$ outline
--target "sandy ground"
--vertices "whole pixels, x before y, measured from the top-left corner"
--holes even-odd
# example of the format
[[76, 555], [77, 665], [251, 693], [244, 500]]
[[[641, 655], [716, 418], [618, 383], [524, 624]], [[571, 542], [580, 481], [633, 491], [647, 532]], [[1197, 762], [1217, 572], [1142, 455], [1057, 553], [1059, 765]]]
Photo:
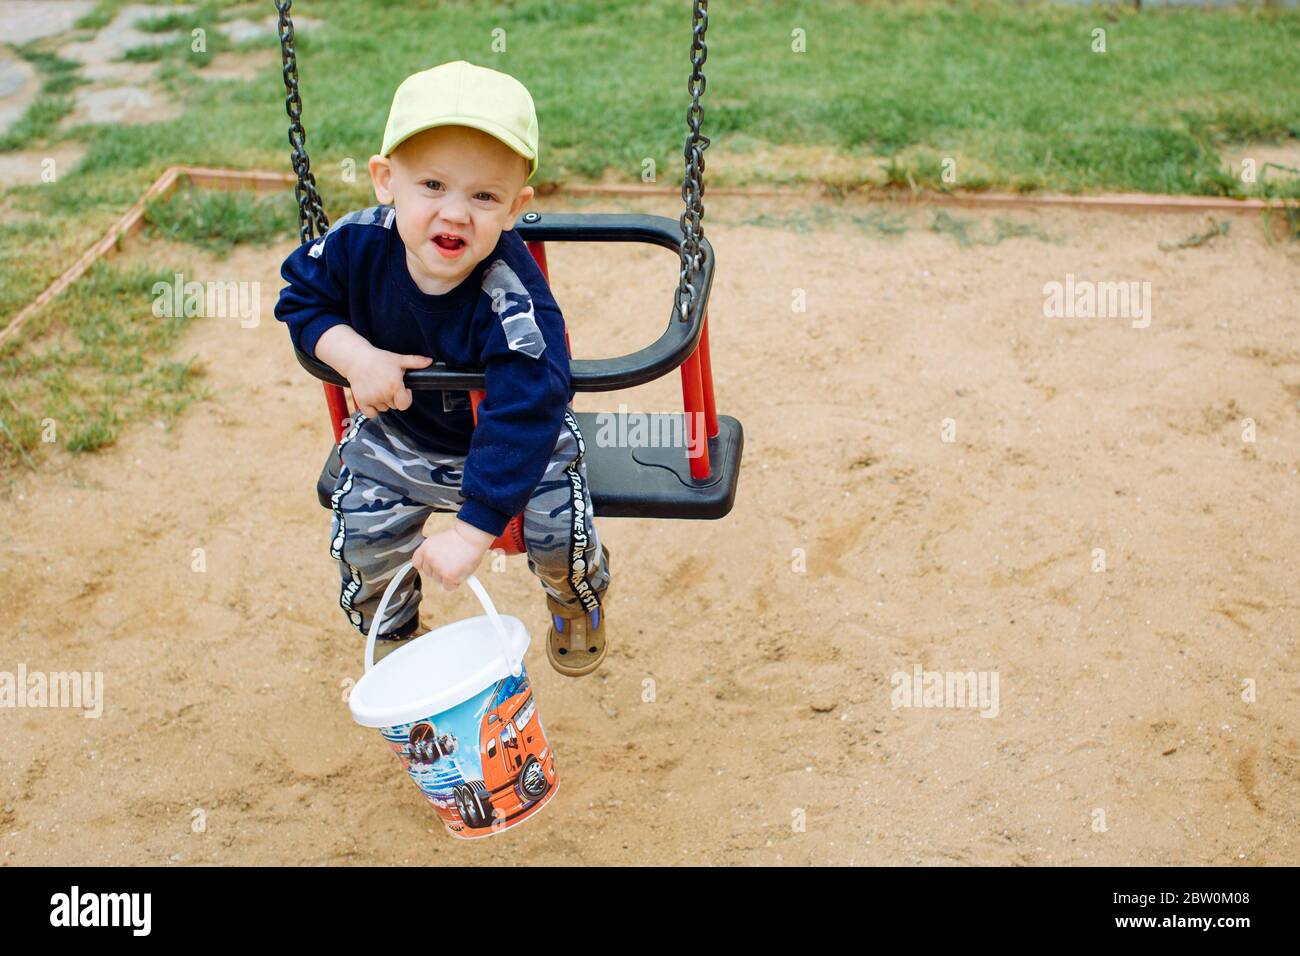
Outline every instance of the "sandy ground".
[[[1050, 235], [966, 248], [927, 230], [929, 211], [911, 210], [905, 236], [879, 236], [840, 220], [803, 233], [745, 222], [810, 219], [797, 204], [716, 198], [705, 221], [721, 262], [711, 307], [719, 405], [746, 425], [745, 466], [734, 513], [719, 523], [606, 520], [600, 526], [614, 553], [610, 658], [597, 676], [568, 681], [545, 664], [543, 594], [520, 558], [484, 577], [500, 608], [523, 619], [535, 637], [528, 661], [564, 785], [554, 801], [519, 831], [469, 845], [449, 838], [375, 733], [352, 723], [342, 689], [361, 672], [361, 645], [336, 606], [338, 581], [313, 483], [329, 443], [321, 388], [298, 367], [272, 311], [284, 247], [209, 264], [211, 277], [263, 282], [261, 325], [200, 319], [176, 354], [204, 356], [217, 398], [194, 406], [170, 429], [143, 422], [104, 453], [74, 458], [56, 451], [7, 490], [0, 568], [12, 591], [0, 611], [0, 669], [103, 671], [105, 708], [97, 721], [68, 710], [0, 710], [0, 861], [35, 864], [623, 863], [1044, 864], [1300, 863], [1296, 644], [1300, 363], [1295, 331], [1300, 249], [1267, 246], [1257, 219], [1241, 218], [1210, 246], [1170, 253], [1156, 247], [1200, 228], [1193, 216], [1132, 218], [1093, 213], [1015, 214]], [[653, 339], [667, 317], [676, 261], [663, 250], [554, 246], [551, 270], [579, 358], [628, 351]], [[1067, 277], [1152, 282], [1153, 321], [1143, 330], [1123, 318], [1044, 318], [1042, 288]], [[923, 669], [996, 673], [999, 709], [892, 707], [893, 674]], [[579, 396], [579, 408], [675, 409], [680, 397], [675, 377], [625, 394]], [[450, 598], [429, 589], [422, 615], [429, 624], [477, 613], [464, 588]], [[637, 201], [637, 209], [675, 216], [674, 205]], [[193, 571], [193, 548], [204, 548], [206, 571]]]

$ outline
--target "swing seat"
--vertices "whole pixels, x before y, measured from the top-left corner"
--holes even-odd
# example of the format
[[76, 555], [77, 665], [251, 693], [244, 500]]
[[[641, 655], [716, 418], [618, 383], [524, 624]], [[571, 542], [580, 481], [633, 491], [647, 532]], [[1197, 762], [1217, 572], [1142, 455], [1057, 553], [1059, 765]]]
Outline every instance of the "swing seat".
[[[743, 439], [741, 423], [731, 416], [718, 416], [719, 434], [707, 441], [713, 475], [702, 481], [692, 479], [683, 448], [670, 446], [608, 447], [597, 445], [593, 437], [604, 427], [628, 428], [616, 434], [631, 434], [631, 428], [624, 421], [615, 426], [601, 413], [576, 413], [584, 441], [588, 483], [596, 516], [678, 519], [720, 519], [729, 513], [734, 503]], [[332, 446], [318, 480], [317, 489], [320, 504], [328, 510], [339, 473], [338, 445]], [[648, 415], [650, 435], [674, 434], [684, 427], [680, 413]], [[677, 418], [677, 423], [663, 423], [661, 419]], [[617, 413], [606, 413], [617, 420]]]
[[[596, 516], [714, 520], [728, 515], [734, 503], [743, 449], [743, 429], [738, 419], [713, 412], [713, 390], [707, 350], [707, 306], [714, 268], [713, 249], [706, 239], [700, 239], [701, 267], [690, 277], [696, 291], [689, 316], [681, 316], [675, 300], [667, 327], [656, 342], [636, 352], [615, 358], [571, 361], [571, 382], [576, 392], [610, 391], [644, 384], [682, 367], [685, 413], [576, 412], [584, 442], [589, 486]], [[529, 212], [515, 226], [546, 274], [544, 241], [645, 241], [678, 252], [682, 238], [680, 222], [666, 217], [631, 214], [543, 214]], [[454, 370], [439, 362], [424, 369], [407, 370], [404, 383], [412, 390], [475, 391], [486, 387], [482, 371]], [[337, 444], [331, 449], [318, 480], [317, 493], [323, 507], [329, 508], [339, 469]], [[329, 385], [347, 387], [347, 383], [333, 368], [296, 349], [296, 358], [306, 370]]]

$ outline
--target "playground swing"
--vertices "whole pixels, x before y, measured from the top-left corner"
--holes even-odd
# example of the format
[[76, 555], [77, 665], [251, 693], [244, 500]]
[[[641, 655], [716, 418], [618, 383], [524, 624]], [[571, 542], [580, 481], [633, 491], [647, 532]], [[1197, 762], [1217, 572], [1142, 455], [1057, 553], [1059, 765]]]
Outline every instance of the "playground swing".
[[[704, 152], [710, 141], [701, 134], [708, 0], [694, 0], [688, 128], [682, 196], [686, 206], [679, 220], [650, 215], [524, 213], [515, 227], [549, 283], [545, 244], [550, 241], [644, 242], [678, 251], [680, 262], [679, 282], [667, 328], [653, 344], [618, 358], [571, 361], [571, 383], [575, 391], [595, 392], [629, 388], [652, 381], [680, 367], [684, 414], [575, 413], [585, 441], [589, 488], [596, 516], [719, 520], [733, 507], [743, 447], [742, 423], [716, 411], [709, 351], [707, 306], [714, 270], [714, 251], [702, 233]], [[274, 0], [279, 14], [279, 32], [301, 242], [309, 243], [329, 228], [306, 153], [290, 0]], [[338, 445], [350, 413], [344, 389], [348, 383], [331, 367], [295, 348], [298, 363], [323, 383], [335, 441], [316, 485], [320, 503], [328, 509], [340, 467]], [[475, 423], [486, 382], [482, 370], [455, 370], [437, 363], [404, 373], [408, 389], [468, 392]], [[515, 516], [492, 546], [514, 555], [524, 551], [521, 514]], [[633, 443], [624, 439], [633, 434], [682, 436], [682, 443]], [[591, 439], [612, 424], [619, 440], [608, 444]]]

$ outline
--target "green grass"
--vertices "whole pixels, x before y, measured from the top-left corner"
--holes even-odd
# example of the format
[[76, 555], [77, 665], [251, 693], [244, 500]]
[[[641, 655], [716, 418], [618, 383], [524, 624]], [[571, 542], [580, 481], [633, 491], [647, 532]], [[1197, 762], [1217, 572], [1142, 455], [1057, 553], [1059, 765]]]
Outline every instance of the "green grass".
[[808, 207], [792, 212], [778, 213], [762, 213], [740, 219], [742, 224], [803, 234], [807, 234], [825, 228], [838, 222], [840, 218], [830, 209], [819, 202]]
[[1158, 247], [1166, 252], [1180, 249], [1195, 248], [1206, 244], [1221, 236], [1226, 236], [1230, 230], [1231, 222], [1226, 220], [1218, 221], [1209, 217], [1206, 230], [1198, 233], [1194, 233], [1181, 240], [1168, 242], [1159, 242]]
[[35, 44], [28, 44], [14, 48], [17, 53], [35, 67], [41, 79], [41, 89], [22, 117], [0, 137], [0, 152], [12, 151], [49, 138], [62, 118], [72, 112], [73, 104], [68, 95], [79, 85], [85, 82], [78, 74], [79, 65]]
[[116, 16], [118, 9], [121, 5], [121, 0], [99, 0], [94, 7], [75, 22], [74, 27], [79, 30], [88, 30], [95, 31], [103, 28]]
[[137, 22], [136, 28], [144, 32], [157, 33], [175, 31], [187, 33], [198, 26], [206, 26], [202, 21], [212, 22], [219, 16], [219, 12], [211, 3], [200, 7], [193, 11], [164, 13]]
[[136, 267], [118, 268], [100, 261], [53, 305], [32, 319], [17, 337], [0, 349], [0, 466], [11, 466], [20, 460], [33, 466], [33, 452], [47, 437], [72, 452], [90, 451], [112, 442], [124, 424], [148, 416], [170, 418], [204, 393], [199, 382], [202, 372], [196, 355], [178, 361], [167, 356], [192, 318], [154, 315], [152, 290], [155, 282], [172, 282], [170, 270]]
[[[167, 12], [138, 22], [135, 27], [145, 33], [161, 33], [174, 32], [179, 35], [164, 42], [143, 44], [126, 51], [123, 59], [134, 62], [154, 62], [167, 61], [183, 63], [201, 69], [209, 65], [216, 54], [235, 46], [218, 28], [220, 22], [227, 18], [218, 4], [206, 3], [185, 12]], [[194, 49], [198, 40], [192, 31], [202, 29], [200, 49]]]
[[815, 202], [794, 211], [779, 213], [763, 213], [734, 220], [715, 216], [715, 222], [731, 225], [739, 224], [802, 234], [807, 234], [835, 226], [852, 225], [869, 235], [881, 237], [895, 237], [905, 234], [910, 228], [906, 216], [878, 208], [871, 208], [863, 212], [837, 204], [831, 205]]
[[[941, 159], [957, 159], [959, 188], [1113, 190], [1220, 194], [1245, 188], [1218, 174], [1219, 148], [1239, 141], [1300, 136], [1300, 12], [1282, 10], [1113, 12], [968, 3], [896, 6], [839, 2], [807, 8], [786, 2], [719, 8], [711, 16], [705, 120], [713, 151], [814, 143], [895, 164], [891, 181], [942, 187]], [[392, 91], [406, 74], [441, 60], [460, 58], [510, 71], [527, 82], [537, 104], [543, 133], [541, 183], [598, 177], [610, 169], [635, 182], [643, 157], [678, 176], [684, 129], [684, 61], [689, 23], [678, 3], [574, 2], [560, 4], [318, 4], [311, 10], [326, 26], [298, 34], [308, 143], [328, 185], [344, 156], [362, 160], [376, 149]], [[220, 89], [181, 84], [196, 113], [217, 122], [176, 121], [152, 134], [120, 127], [95, 134], [88, 169], [123, 169], [167, 161], [283, 166], [284, 116], [277, 69], [271, 68], [252, 85]], [[796, 23], [809, 32], [809, 52], [790, 53], [787, 30]], [[1108, 29], [1108, 53], [1091, 53], [1088, 31], [1100, 22]], [[507, 53], [491, 54], [484, 39], [495, 26], [507, 30]], [[137, 55], [192, 57], [168, 47]], [[438, 41], [432, 51], [427, 36], [436, 23]]]
[[[717, 185], [822, 183], [834, 197], [871, 183], [902, 188], [1118, 191], [1300, 198], [1300, 176], [1277, 176], [1248, 186], [1228, 171], [1221, 154], [1254, 141], [1293, 141], [1300, 131], [1300, 10], [1101, 9], [956, 0], [945, 2], [827, 0], [814, 4], [769, 0], [716, 6], [711, 14], [704, 118], [710, 183]], [[308, 149], [330, 217], [371, 201], [364, 164], [380, 141], [393, 89], [408, 73], [457, 58], [509, 72], [527, 84], [537, 105], [542, 135], [538, 188], [605, 177], [638, 183], [644, 158], [654, 159], [661, 184], [679, 181], [685, 125], [690, 13], [681, 2], [630, 0], [360, 3], [314, 0], [296, 11], [317, 21], [297, 34]], [[218, 0], [181, 15], [164, 3], [146, 29], [178, 31], [177, 42], [130, 51], [129, 58], [156, 63], [158, 83], [185, 108], [180, 118], [156, 124], [60, 127], [81, 73], [56, 53], [65, 36], [31, 43], [20, 50], [42, 73], [41, 97], [0, 148], [44, 150], [69, 140], [85, 145], [86, 155], [76, 170], [61, 170], [57, 182], [19, 184], [0, 194], [0, 322], [17, 312], [92, 243], [169, 164], [288, 169], [283, 87], [278, 64], [268, 61], [249, 82], [207, 82], [200, 72], [218, 52], [276, 51], [275, 36], [231, 45], [215, 27], [237, 16], [261, 20], [272, 5]], [[279, 207], [240, 207], [241, 199], [180, 197], [177, 205], [150, 209], [153, 229], [210, 248], [280, 235]], [[856, 168], [823, 183], [796, 158], [782, 167], [783, 147], [811, 148], [855, 160]], [[977, 233], [951, 216], [937, 227], [960, 242], [1000, 241], [1016, 233], [1008, 223]], [[101, 0], [76, 26], [82, 40], [111, 21], [122, 2]], [[908, 223], [891, 215], [855, 223], [869, 235], [898, 235]], [[103, 416], [84, 426], [86, 448], [117, 426]], [[810, 214], [757, 224], [799, 230], [824, 222]], [[53, 307], [51, 321], [77, 322], [66, 294]], [[6, 397], [40, 405], [47, 400], [8, 383]], [[30, 436], [22, 416], [4, 423], [19, 444]], [[1105, 28], [1108, 53], [1091, 53], [1091, 30]], [[189, 30], [206, 29], [207, 52], [192, 53]], [[807, 31], [807, 53], [791, 52], [791, 29]], [[506, 52], [492, 52], [490, 40], [496, 28], [505, 29]], [[342, 165], [351, 160], [361, 181], [345, 182]], [[163, 347], [157, 341], [139, 340], [123, 349]], [[1287, 212], [1283, 230], [1295, 234], [1297, 217]], [[180, 271], [175, 263], [158, 263], [165, 275]]]
[[981, 245], [996, 245], [1009, 238], [1031, 237], [1043, 241], [1051, 241], [1049, 236], [1033, 224], [1019, 223], [999, 217], [994, 218], [989, 224], [982, 220], [955, 216], [941, 209], [931, 213], [930, 231], [951, 236], [962, 247]]
[[45, 138], [62, 118], [73, 111], [72, 101], [66, 97], [48, 96], [42, 94], [30, 105], [24, 114], [0, 139], [0, 151], [17, 149], [26, 144]]
[[199, 189], [185, 189], [164, 200], [153, 200], [145, 207], [146, 223], [152, 235], [195, 245], [223, 257], [238, 243], [268, 244], [295, 234], [297, 227], [297, 211], [291, 194], [259, 196], [249, 191], [210, 191]]
[[84, 176], [62, 168], [54, 183], [34, 183], [10, 188], [2, 199], [6, 211], [0, 217], [0, 315], [5, 322], [61, 274], [134, 202], [145, 187], [134, 175], [123, 173], [94, 177]]
[[850, 213], [850, 219], [865, 232], [887, 237], [903, 235], [910, 229], [905, 216], [893, 214], [879, 208], [872, 208], [861, 214], [855, 213]]
[[1265, 228], [1265, 235], [1270, 245], [1276, 244], [1278, 239], [1283, 239], [1289, 241], [1300, 241], [1300, 206], [1290, 205], [1283, 208], [1265, 210], [1263, 217]]

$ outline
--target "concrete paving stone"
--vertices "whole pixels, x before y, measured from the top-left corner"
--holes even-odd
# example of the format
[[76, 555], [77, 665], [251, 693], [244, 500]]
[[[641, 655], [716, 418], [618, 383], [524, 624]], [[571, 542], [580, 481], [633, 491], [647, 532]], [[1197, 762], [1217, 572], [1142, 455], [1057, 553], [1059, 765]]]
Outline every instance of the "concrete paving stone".
[[128, 86], [103, 89], [81, 88], [76, 93], [76, 108], [64, 121], [64, 126], [73, 126], [85, 123], [99, 124], [116, 123], [132, 125], [163, 121], [174, 118], [180, 114], [180, 108], [173, 100], [146, 88]]
[[95, 4], [89, 0], [0, 0], [0, 22], [3, 26], [3, 42], [19, 45], [48, 36], [53, 36], [71, 30], [78, 19], [92, 10]]
[[0, 49], [0, 133], [6, 132], [19, 120], [36, 97], [39, 90], [40, 83], [35, 68], [28, 62], [12, 55]]
[[[85, 145], [74, 143], [63, 143], [50, 149], [38, 150], [25, 150], [8, 153], [0, 153], [0, 190], [14, 186], [36, 184], [46, 182], [43, 176], [48, 167], [57, 180], [72, 174], [77, 164], [87, 151]], [[52, 167], [46, 165], [49, 160], [53, 161]], [[7, 211], [5, 215], [11, 215], [13, 211]]]

